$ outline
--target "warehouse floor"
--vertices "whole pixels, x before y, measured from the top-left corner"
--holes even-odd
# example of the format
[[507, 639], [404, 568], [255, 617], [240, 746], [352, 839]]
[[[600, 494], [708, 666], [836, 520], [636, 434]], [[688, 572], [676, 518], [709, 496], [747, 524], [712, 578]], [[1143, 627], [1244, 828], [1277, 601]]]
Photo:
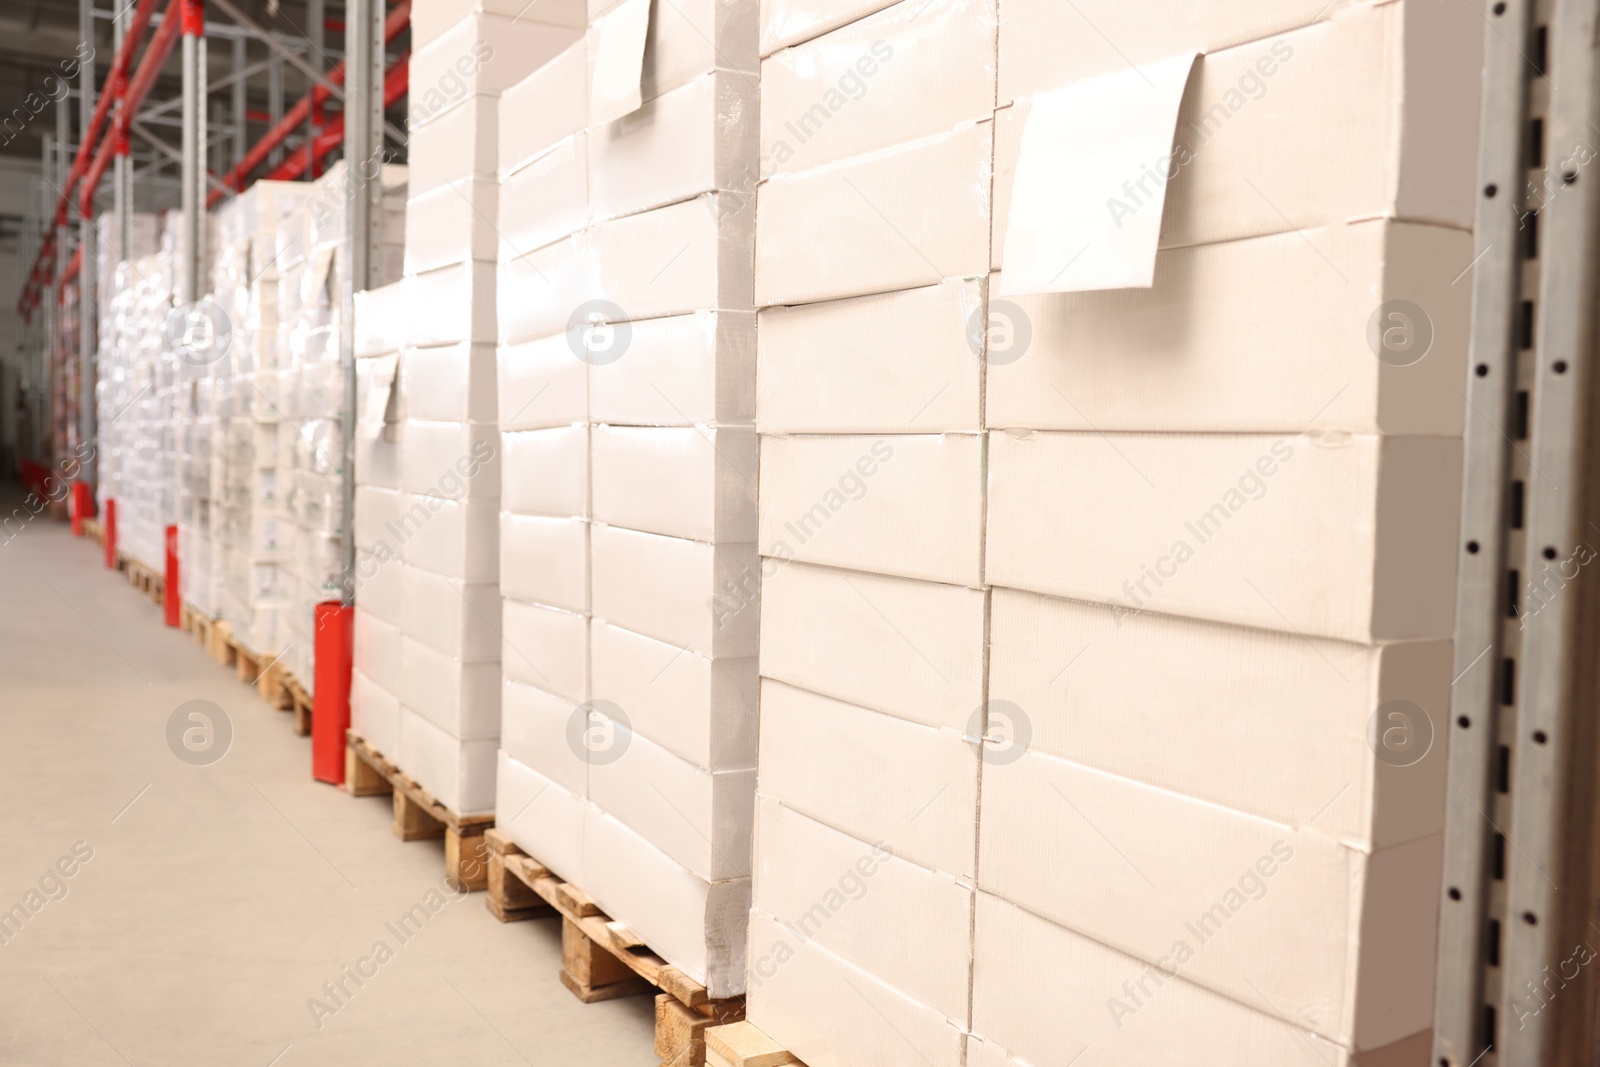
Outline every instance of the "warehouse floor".
[[[7, 736], [0, 748], [0, 919], [21, 904], [0, 934], [0, 1065], [189, 1065], [539, 1064], [654, 1065], [651, 997], [581, 1005], [559, 982], [560, 930], [552, 919], [502, 925], [486, 911], [481, 892], [455, 901], [443, 882], [443, 842], [401, 843], [391, 835], [388, 797], [355, 799], [309, 777], [309, 741], [293, 736], [288, 714], [272, 710], [182, 632], [163, 627], [158, 607], [100, 564], [100, 547], [41, 517], [0, 538], [0, 699]], [[214, 701], [230, 718], [234, 733], [227, 755], [209, 766], [186, 765], [168, 748], [166, 723], [180, 703]], [[420, 903], [430, 918], [396, 933], [399, 918]], [[21, 504], [18, 489], [0, 488], [0, 517]], [[359, 966], [371, 977], [346, 979]]]

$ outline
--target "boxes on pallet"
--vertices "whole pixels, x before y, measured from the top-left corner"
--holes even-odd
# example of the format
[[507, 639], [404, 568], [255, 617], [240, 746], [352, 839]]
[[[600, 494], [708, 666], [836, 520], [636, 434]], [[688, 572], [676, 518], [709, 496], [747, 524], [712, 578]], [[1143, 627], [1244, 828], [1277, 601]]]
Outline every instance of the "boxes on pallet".
[[[756, 160], [754, 23], [745, 6], [720, 0], [657, 8], [627, 0], [594, 13], [585, 49], [566, 52], [503, 96], [499, 366], [503, 477], [500, 583], [505, 596], [500, 824], [521, 847], [590, 895], [665, 958], [721, 997], [743, 991], [743, 912], [747, 908], [753, 784], [755, 612], [725, 613], [716, 604], [723, 588], [755, 583], [754, 319], [750, 304], [753, 215], [749, 196]], [[555, 102], [530, 125], [518, 102], [533, 98]], [[547, 808], [538, 826], [521, 808]]]
[[[1340, 1062], [1417, 1045], [1427, 1003], [1435, 906], [1453, 575], [1466, 300], [1450, 283], [1468, 265], [1477, 27], [1437, 3], [1095, 13], [1143, 32], [1135, 62], [1147, 64], [1202, 38], [1216, 48], [1169, 100], [1165, 176], [1134, 190], [1153, 214], [1151, 291], [1007, 293], [1032, 281], [1024, 258], [1000, 273], [1013, 203], [1021, 224], [1044, 233], [1084, 197], [1038, 214], [1012, 187], [1066, 188], [1065, 165], [1114, 187], [1109, 138], [1162, 138], [1107, 91], [1074, 116], [1121, 115], [1062, 160], [1016, 164], [1040, 93], [1124, 68], [1099, 35], [1068, 33], [1084, 14], [960, 0], [842, 5], [774, 0], [763, 5], [762, 170], [757, 223], [762, 689], [749, 1018], [813, 1067], [905, 1059], [909, 1043], [926, 1063], [1069, 1063], [1091, 1042], [1130, 1062], [1160, 1060], [1205, 1031], [1219, 1063]], [[1390, 300], [1426, 304], [1418, 350], [1388, 352], [1381, 305]], [[825, 892], [830, 843], [837, 880], [858, 856], [894, 891]], [[1244, 736], [1249, 707], [1287, 687], [1301, 713]], [[1163, 961], [1188, 920], [1215, 926], [1192, 961]], [[1398, 757], [1384, 748], [1392, 722], [1436, 738]], [[1324, 323], [1290, 356], [1280, 342], [1309, 320]], [[1105, 287], [1064, 271], [1040, 289]], [[1351, 118], [1385, 113], [1388, 140]], [[942, 965], [903, 946], [948, 947]], [[1402, 933], [1373, 902], [1394, 897]], [[1464, 42], [1446, 54], [1420, 44], [1433, 38]], [[1271, 857], [1278, 836], [1303, 864]], [[1276, 882], [1252, 865], [1265, 852]]]

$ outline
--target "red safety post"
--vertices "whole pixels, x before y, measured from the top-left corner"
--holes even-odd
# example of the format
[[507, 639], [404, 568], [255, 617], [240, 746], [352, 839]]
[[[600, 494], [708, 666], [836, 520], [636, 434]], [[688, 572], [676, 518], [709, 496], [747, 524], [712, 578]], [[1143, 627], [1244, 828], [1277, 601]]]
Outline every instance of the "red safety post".
[[117, 569], [117, 558], [116, 537], [117, 533], [116, 514], [116, 503], [114, 499], [108, 498], [105, 506], [104, 529], [104, 547], [105, 553], [104, 562], [106, 569]]
[[82, 481], [74, 481], [71, 488], [71, 531], [74, 537], [83, 537], [83, 521], [94, 514], [94, 505], [91, 485]]
[[314, 609], [314, 686], [312, 724], [312, 771], [315, 779], [337, 785], [345, 782], [345, 738], [351, 722], [350, 703], [352, 662], [353, 608], [334, 600], [317, 603]]
[[178, 547], [178, 526], [169, 524], [165, 529], [165, 580], [163, 594], [164, 620], [168, 627], [179, 627], [182, 621], [181, 610], [180, 569]]

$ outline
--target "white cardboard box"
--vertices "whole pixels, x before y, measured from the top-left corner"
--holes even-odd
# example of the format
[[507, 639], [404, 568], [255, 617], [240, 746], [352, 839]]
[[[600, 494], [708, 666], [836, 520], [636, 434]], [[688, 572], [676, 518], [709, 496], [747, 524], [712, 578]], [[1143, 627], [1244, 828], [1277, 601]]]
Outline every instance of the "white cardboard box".
[[758, 192], [755, 301], [758, 307], [819, 301], [931, 285], [950, 277], [981, 276], [989, 260], [991, 142], [993, 122], [983, 121], [885, 151], [800, 173], [779, 175], [764, 182]]
[[590, 611], [589, 556], [590, 525], [587, 519], [516, 515], [503, 512], [500, 516], [500, 585], [504, 596], [582, 613]]
[[749, 427], [640, 427], [597, 425], [591, 430], [594, 520], [640, 531], [709, 542], [753, 542], [756, 530], [756, 435]]
[[401, 453], [402, 488], [409, 493], [434, 495], [458, 501], [499, 498], [501, 467], [499, 435], [493, 422], [445, 422], [408, 419], [402, 434]]
[[370, 612], [358, 607], [353, 621], [352, 664], [378, 685], [392, 693], [398, 693], [401, 688], [401, 633], [398, 626], [379, 619]]
[[734, 619], [719, 614], [714, 600], [727, 582], [747, 581], [758, 569], [755, 544], [713, 544], [595, 524], [591, 532], [592, 552], [593, 616], [682, 648], [718, 657], [752, 656], [756, 651], [755, 616], [748, 612]]
[[[1142, 193], [1165, 197], [1160, 247], [1182, 247], [1382, 217], [1470, 228], [1476, 201], [1476, 130], [1482, 19], [1476, 12], [1432, 0], [1354, 7], [1339, 17], [1296, 32], [1208, 55], [1197, 67], [1178, 117], [1175, 178], [1148, 183]], [[1012, 176], [1030, 101], [1025, 99], [996, 114], [994, 265], [1003, 264], [1003, 240], [1008, 223]], [[1155, 209], [1133, 190], [1125, 204], [1136, 210]]]
[[986, 283], [980, 279], [951, 279], [936, 285], [886, 294], [794, 307], [769, 308], [760, 312], [757, 424], [762, 433], [929, 433], [979, 430], [982, 424], [982, 327], [987, 310]]
[[496, 396], [496, 353], [493, 345], [462, 343], [434, 348], [407, 348], [401, 353], [399, 374], [405, 394], [405, 408], [407, 418], [433, 421], [494, 423], [497, 417]]
[[405, 273], [411, 275], [470, 261], [494, 262], [498, 258], [500, 238], [497, 228], [500, 189], [497, 179], [472, 177], [452, 181], [410, 199], [406, 210]]
[[[495, 179], [498, 173], [497, 152], [500, 118], [498, 102], [495, 98], [475, 95], [439, 115], [437, 119], [412, 128], [408, 149], [407, 197], [414, 198], [451, 183], [473, 178]], [[406, 220], [408, 237], [410, 220]]]
[[462, 502], [425, 495], [407, 496], [412, 507], [425, 509], [427, 517], [404, 543], [401, 550], [404, 562], [447, 576], [471, 582], [493, 582], [498, 576], [498, 500], [479, 499]]
[[506, 431], [565, 425], [586, 420], [589, 403], [588, 366], [575, 355], [565, 332], [553, 336], [497, 349], [499, 424], [502, 431]]
[[937, 728], [966, 731], [984, 702], [986, 611], [986, 593], [966, 587], [925, 582], [765, 559], [761, 595], [761, 671], [764, 676], [823, 695]]
[[589, 700], [589, 620], [581, 614], [557, 608], [528, 603], [507, 597], [501, 601], [502, 668], [505, 678], [541, 688], [575, 705]]
[[626, 709], [634, 730], [691, 764], [715, 771], [754, 768], [756, 761], [756, 706], [757, 674], [755, 657], [714, 658], [698, 652], [689, 651], [600, 620], [589, 622], [592, 694], [595, 701], [608, 701]]
[[402, 706], [399, 751], [395, 758], [396, 764], [459, 816], [494, 812], [497, 740], [461, 740], [451, 736], [408, 707]]
[[[1449, 641], [1391, 643], [1374, 647], [1173, 618], [1153, 613], [1123, 615], [1103, 607], [1000, 589], [992, 591], [988, 698], [1025, 723], [1017, 737], [1034, 750], [1288, 825], [1310, 824], [1356, 848], [1382, 848], [1442, 830], [1452, 665]], [[783, 595], [776, 581], [763, 590], [769, 609]]]
[[494, 97], [527, 77], [583, 36], [582, 24], [570, 22], [573, 11], [556, 12], [561, 24], [510, 14], [480, 11], [470, 14], [413, 52], [410, 62], [410, 91], [408, 95], [408, 124], [412, 129], [435, 120], [475, 95]]
[[502, 750], [498, 756], [498, 776], [495, 802], [496, 824], [523, 850], [562, 878], [580, 885], [587, 885], [584, 861], [584, 827], [590, 809], [583, 799], [511, 757]]
[[1337, 434], [1285, 436], [991, 432], [986, 572], [989, 583], [1103, 604], [1360, 642], [1448, 637], [1452, 633], [1461, 442], [1446, 438], [1408, 438]]
[[1312, 825], [1293, 829], [1031, 751], [1007, 765], [985, 765], [978, 886], [1070, 929], [1265, 1012], [1275, 1012], [1331, 1041], [1360, 1049], [1376, 1049], [1431, 1025], [1442, 833], [1370, 853], [1345, 847]]
[[495, 739], [500, 733], [500, 668], [497, 659], [486, 662], [464, 662], [436, 651], [407, 633], [402, 639], [401, 695], [408, 710], [415, 712], [458, 739]]
[[763, 439], [760, 457], [760, 546], [763, 555], [877, 573], [978, 586], [981, 582], [985, 439], [976, 433], [884, 436], [768, 436]]
[[486, 11], [507, 16], [582, 29], [586, 22], [586, 0], [432, 0], [412, 16], [411, 29], [414, 48], [421, 48], [474, 13]]
[[588, 132], [589, 208], [594, 219], [608, 219], [674, 203], [716, 190], [731, 190], [743, 196], [753, 196], [758, 177], [756, 161], [758, 131], [755, 122], [758, 88], [751, 74], [721, 70], [710, 72], [643, 104], [638, 110]]
[[352, 670], [351, 693], [351, 729], [380, 753], [391, 754], [398, 751], [400, 708], [399, 698], [375, 681], [360, 668]]
[[748, 425], [754, 416], [756, 361], [756, 316], [749, 311], [703, 310], [691, 314], [631, 322], [628, 346], [616, 361], [588, 365], [589, 413], [595, 421], [626, 425]]
[[760, 53], [764, 58], [779, 49], [798, 43], [865, 17], [892, 4], [894, 0], [760, 0]]
[[761, 64], [761, 155], [764, 178], [779, 173], [794, 173], [938, 134], [958, 126], [993, 117], [996, 81], [996, 0], [903, 0], [892, 6], [809, 41], [768, 56]]
[[565, 518], [590, 516], [590, 464], [589, 455], [590, 427], [583, 422], [566, 426], [504, 432], [501, 437], [504, 453], [502, 507], [508, 512]]
[[761, 682], [758, 792], [836, 829], [869, 843], [884, 843], [896, 856], [928, 868], [971, 878], [976, 853], [978, 760], [975, 750], [956, 730], [934, 728], [816, 695], [766, 679]]
[[497, 627], [500, 610], [500, 597], [497, 582], [464, 582], [413, 566], [402, 570], [403, 632], [442, 655], [471, 663], [498, 662], [501, 642]]
[[597, 298], [598, 264], [589, 231], [580, 232], [500, 264], [498, 276], [498, 301], [502, 310], [498, 328], [502, 346], [559, 336], [575, 362], [584, 350], [568, 333], [585, 320], [582, 312]]
[[749, 310], [751, 306], [754, 203], [750, 198], [727, 193], [707, 193], [688, 201], [598, 224], [589, 231], [598, 268], [599, 287], [585, 296], [612, 301], [632, 319], [679, 315], [705, 309]]
[[498, 158], [502, 179], [560, 141], [582, 131], [587, 124], [587, 44], [580, 39], [521, 81], [503, 91], [499, 101], [499, 135]]
[[502, 686], [502, 719], [500, 741], [502, 752], [576, 796], [586, 796], [588, 789], [588, 769], [583, 749], [572, 741], [573, 720], [576, 715], [584, 729], [588, 727], [585, 711], [572, 702], [534, 685], [526, 684], [506, 677]]
[[[1307, 429], [1458, 436], [1463, 424], [1470, 292], [1455, 281], [1472, 254], [1472, 236], [1465, 231], [1377, 220], [1159, 252], [1153, 288], [1024, 296], [990, 301], [994, 338], [1009, 344], [990, 353], [986, 376], [987, 417], [990, 428], [1279, 432]], [[1402, 318], [1384, 318], [1385, 307], [1401, 300], [1415, 306]], [[1285, 348], [1286, 331], [1298, 340]], [[989, 291], [1001, 290], [997, 274]]]
[[583, 229], [589, 221], [588, 193], [589, 173], [586, 145], [587, 134], [580, 132], [552, 146], [504, 179], [499, 191], [498, 256], [502, 261], [510, 261]]
[[973, 890], [948, 874], [931, 871], [895, 857], [886, 846], [863, 842], [818, 823], [766, 796], [757, 797], [757, 863], [753, 883], [753, 907], [777, 920], [794, 939], [811, 941], [953, 1019], [965, 1018], [968, 1008]]
[[470, 341], [493, 343], [496, 339], [496, 264], [472, 261], [409, 277], [403, 281], [403, 295], [407, 303], [408, 341], [412, 346], [423, 347]]

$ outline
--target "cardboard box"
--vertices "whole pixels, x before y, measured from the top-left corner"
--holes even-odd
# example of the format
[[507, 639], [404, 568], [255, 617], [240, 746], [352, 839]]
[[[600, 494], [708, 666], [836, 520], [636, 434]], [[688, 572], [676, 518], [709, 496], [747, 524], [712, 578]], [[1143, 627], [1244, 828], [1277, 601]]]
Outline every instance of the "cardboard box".
[[562, 878], [580, 885], [587, 885], [584, 861], [584, 827], [590, 810], [583, 799], [511, 757], [502, 750], [498, 756], [498, 771], [495, 804], [496, 826], [510, 837], [517, 846]]
[[[1470, 292], [1458, 282], [1460, 269], [1473, 255], [1470, 232], [1374, 220], [1158, 253], [1154, 288], [996, 298], [990, 301], [991, 338], [1003, 342], [986, 360], [987, 417], [990, 428], [1282, 432], [1316, 428], [1351, 432], [1459, 436], [1463, 425]], [[1409, 331], [1392, 350], [1378, 335], [1408, 321], [1384, 318], [1385, 309], [1409, 301]], [[994, 276], [989, 291], [1000, 292], [1000, 275]], [[1299, 340], [1285, 349], [1286, 330]]]
[[762, 183], [757, 199], [755, 305], [795, 304], [932, 285], [948, 277], [981, 276], [989, 259], [991, 141], [993, 122], [984, 121], [881, 152], [798, 174], [780, 174]]
[[576, 357], [565, 332], [554, 336], [497, 349], [499, 424], [503, 431], [559, 426], [586, 421], [589, 403], [588, 366]]
[[401, 446], [402, 487], [409, 493], [436, 495], [454, 500], [496, 499], [500, 494], [501, 468], [499, 435], [493, 422], [440, 422], [411, 419], [406, 423]]
[[479, 11], [467, 16], [428, 42], [417, 46], [410, 59], [410, 91], [408, 95], [408, 126], [413, 129], [435, 120], [476, 95], [495, 97], [547, 63], [583, 36], [582, 24], [570, 21], [575, 12], [564, 10], [552, 12], [562, 23], [543, 22], [526, 14], [518, 16]]
[[465, 662], [436, 651], [409, 634], [402, 637], [401, 693], [408, 709], [422, 716], [455, 738], [466, 739], [498, 738], [500, 731], [500, 668], [497, 659], [486, 662]]
[[701, 541], [748, 543], [754, 541], [756, 528], [756, 437], [752, 427], [637, 427], [597, 425], [592, 430], [593, 517], [597, 521], [641, 531]]
[[[972, 1067], [1010, 1067], [1017, 1062], [1047, 1067], [1066, 1067], [1089, 1046], [1110, 1063], [1163, 1063], [1179, 1061], [1202, 1067], [1349, 1067], [1356, 1062], [1338, 1045], [1304, 1031], [1271, 1012], [1261, 1012], [1156, 969], [981, 891], [977, 895], [972, 1029], [967, 1062]], [[1426, 1055], [1392, 1064], [1424, 1062]]]
[[899, 991], [811, 941], [799, 942], [771, 916], [758, 908], [749, 914], [749, 946], [750, 974], [746, 1018], [809, 1067], [856, 1067], [861, 1064], [925, 1064], [929, 1067], [961, 1067], [965, 1023], [947, 1019], [943, 1013]]
[[984, 703], [987, 594], [970, 588], [909, 580], [768, 559], [764, 561], [761, 595], [761, 668], [762, 676], [938, 729], [966, 732]]
[[760, 312], [757, 424], [762, 433], [930, 433], [979, 430], [982, 425], [982, 326], [987, 307], [986, 282], [981, 279], [950, 279], [935, 285], [892, 293], [796, 307], [769, 308]]
[[[475, 95], [442, 113], [434, 120], [415, 127], [410, 133], [406, 195], [413, 199], [439, 188], [474, 178], [494, 181], [499, 173], [497, 147], [500, 129], [500, 104], [494, 97]], [[406, 233], [409, 238], [410, 213], [408, 209]]]
[[392, 693], [398, 693], [401, 688], [401, 633], [398, 626], [381, 620], [366, 610], [357, 608], [353, 623], [352, 654], [353, 665], [378, 685]]
[[610, 743], [589, 755], [587, 798], [636, 832], [671, 859], [707, 883], [750, 877], [756, 773], [754, 769], [710, 771], [682, 759], [625, 725], [626, 707], [616, 716], [617, 705], [594, 704], [589, 714], [610, 718]]
[[929, 434], [885, 437], [849, 436], [770, 436], [763, 439], [760, 457], [760, 547], [763, 555], [877, 573], [976, 586], [981, 585], [984, 443], [981, 434]]
[[861, 841], [884, 844], [901, 859], [960, 877], [972, 877], [976, 849], [978, 765], [975, 749], [955, 730], [933, 728], [810, 693], [764, 678], [761, 684], [758, 792]]
[[[746, 73], [754, 82], [758, 68], [756, 53], [757, 17], [749, 4], [740, 0], [685, 0], [669, 5], [650, 5], [638, 85], [639, 99], [649, 101], [718, 68]], [[590, 127], [600, 125], [614, 116], [604, 113], [613, 94], [595, 90], [597, 51], [605, 47], [604, 25], [596, 27], [600, 15], [616, 13], [621, 4], [611, 0], [591, 4], [589, 41], [590, 94]]]
[[[1382, 217], [1470, 229], [1476, 202], [1476, 154], [1482, 23], [1476, 12], [1429, 0], [1354, 8], [1339, 17], [1284, 36], [1207, 55], [1194, 71], [1178, 120], [1174, 167], [1151, 159], [1152, 175], [1142, 191], [1134, 186], [1146, 176], [1130, 173], [1126, 211], [1155, 210], [1147, 197], [1165, 197], [1160, 243], [1163, 248], [1185, 247]], [[1014, 167], [1029, 102], [1021, 100], [996, 114], [994, 265], [1002, 265]]]
[[626, 709], [633, 730], [689, 763], [714, 771], [754, 768], [756, 761], [756, 711], [757, 673], [755, 656], [717, 658], [682, 649], [598, 619], [589, 622], [590, 675], [593, 700], [610, 702]]
[[399, 698], [375, 681], [361, 669], [357, 668], [352, 671], [350, 699], [351, 707], [351, 729], [381, 753], [393, 753], [398, 751], [400, 708]]
[[837, 832], [765, 796], [757, 798], [757, 863], [753, 883], [752, 907], [776, 919], [795, 942], [813, 942], [954, 1020], [967, 1017], [973, 891], [948, 874], [930, 871], [899, 859], [886, 850]]
[[400, 514], [401, 493], [397, 490], [372, 485], [360, 484], [355, 488], [355, 541], [359, 549], [370, 549], [383, 539], [387, 532], [388, 525], [398, 519]]
[[434, 0], [413, 18], [411, 27], [413, 48], [421, 48], [476, 12], [487, 12], [539, 22], [581, 28], [586, 24], [586, 0], [469, 0]]
[[578, 797], [586, 796], [589, 771], [582, 748], [574, 746], [572, 738], [574, 716], [583, 724], [586, 711], [568, 700], [532, 685], [508, 678], [503, 679], [501, 747], [503, 753]]
[[[1287, 825], [1311, 825], [1355, 848], [1380, 848], [1442, 831], [1452, 663], [1449, 641], [1392, 643], [1374, 647], [1177, 619], [1153, 613], [1125, 615], [1108, 608], [995, 589], [989, 642], [989, 700], [1022, 721], [1014, 736], [1025, 747]], [[769, 609], [783, 594], [777, 581], [764, 590]], [[786, 635], [777, 633], [772, 642], [781, 650]]]
[[559, 517], [587, 517], [590, 513], [589, 491], [590, 483], [589, 443], [591, 430], [586, 424], [576, 423], [568, 426], [502, 433], [501, 437], [505, 456], [503, 471], [503, 508], [508, 512]]
[[751, 311], [703, 310], [691, 314], [631, 322], [627, 348], [617, 360], [588, 364], [589, 412], [594, 421], [624, 425], [709, 426], [749, 424], [754, 416], [756, 361], [756, 317]]
[[[1430, 1026], [1443, 834], [1432, 835], [1371, 853], [1345, 847], [1313, 826], [1295, 828], [1240, 814], [1030, 750], [1013, 763], [984, 767], [978, 886], [1063, 926], [1257, 1009], [1277, 1013], [1330, 1041], [1361, 1049], [1378, 1048]], [[1071, 857], [1073, 877], [1063, 877], [1061, 857]]]
[[591, 129], [587, 137], [590, 212], [595, 219], [613, 218], [690, 199], [707, 192], [727, 189], [751, 198], [759, 177], [756, 166], [758, 131], [755, 124], [758, 94], [755, 79], [747, 73], [714, 70], [645, 103], [637, 110], [603, 126]]
[[413, 347], [427, 347], [468, 341], [493, 343], [497, 336], [495, 303], [496, 285], [495, 264], [472, 261], [408, 277], [404, 283], [409, 328], [407, 338]]
[[406, 341], [410, 307], [407, 283], [402, 281], [354, 293], [354, 346], [357, 357], [376, 356], [398, 352]]
[[408, 200], [404, 269], [408, 276], [468, 261], [495, 262], [498, 257], [500, 237], [496, 224], [499, 213], [499, 187], [497, 179], [473, 177], [450, 182]]
[[356, 565], [356, 592], [364, 611], [389, 624], [399, 627], [403, 617], [403, 580], [406, 566], [399, 558], [398, 549], [385, 540], [377, 548], [358, 550]]
[[747, 582], [758, 571], [754, 544], [711, 544], [597, 524], [592, 529], [593, 616], [688, 650], [719, 657], [753, 656], [756, 651], [755, 617], [727, 620], [719, 615], [715, 599], [727, 583]]
[[577, 335], [568, 335], [579, 327], [596, 298], [598, 283], [598, 265], [589, 230], [571, 235], [499, 265], [498, 302], [503, 309], [498, 327], [501, 346], [560, 336], [575, 360], [585, 351]]
[[587, 122], [587, 44], [580, 39], [521, 81], [503, 91], [499, 99], [499, 136], [498, 159], [502, 180], [561, 141], [584, 130]]
[[492, 345], [463, 343], [435, 348], [408, 348], [401, 353], [399, 374], [405, 394], [405, 411], [408, 418], [428, 421], [494, 423], [497, 418], [496, 393], [496, 351]]
[[1360, 642], [1444, 638], [1452, 633], [1461, 444], [1456, 439], [1325, 435], [1285, 436], [1037, 433], [1024, 435], [990, 434], [986, 577], [991, 584], [1140, 610]]
[[494, 811], [496, 794], [495, 777], [497, 742], [493, 740], [461, 740], [450, 735], [407, 706], [402, 705], [399, 747], [395, 762], [445, 806], [460, 815], [486, 814]]
[[663, 958], [706, 987], [710, 997], [721, 998], [743, 994], [750, 884], [748, 879], [708, 883], [693, 875], [618, 820], [590, 806], [584, 826], [584, 889], [612, 917], [624, 923]]
[[402, 572], [403, 633], [443, 655], [470, 663], [499, 662], [501, 641], [497, 627], [501, 604], [498, 586], [495, 582], [464, 582], [417, 568], [404, 568]]
[[796, 44], [863, 18], [892, 4], [894, 0], [760, 0], [760, 53], [764, 58], [781, 48]]
[[589, 621], [584, 615], [543, 605], [527, 603], [507, 597], [501, 601], [502, 668], [505, 678], [541, 688], [575, 705], [589, 701]]
[[580, 132], [554, 145], [505, 178], [499, 192], [498, 256], [501, 261], [509, 261], [584, 229], [589, 220], [588, 189], [590, 173], [586, 146], [588, 135]]
[[559, 518], [501, 513], [500, 518], [500, 584], [504, 596], [582, 613], [589, 612], [589, 522], [581, 518]]
[[963, 124], [991, 118], [995, 106], [996, 0], [903, 0], [891, 7], [765, 58], [761, 67], [761, 156], [763, 176], [794, 173], [945, 132]]
[[408, 494], [400, 525], [402, 537], [401, 556], [406, 563], [449, 577], [472, 582], [491, 582], [497, 579], [499, 559], [497, 515], [498, 501], [491, 499], [476, 499], [462, 502], [429, 495]]
[[589, 231], [598, 267], [599, 288], [585, 295], [592, 299], [607, 300], [620, 307], [630, 320], [675, 315], [706, 309], [750, 310], [754, 201], [729, 193], [708, 193], [689, 201], [598, 224]]

